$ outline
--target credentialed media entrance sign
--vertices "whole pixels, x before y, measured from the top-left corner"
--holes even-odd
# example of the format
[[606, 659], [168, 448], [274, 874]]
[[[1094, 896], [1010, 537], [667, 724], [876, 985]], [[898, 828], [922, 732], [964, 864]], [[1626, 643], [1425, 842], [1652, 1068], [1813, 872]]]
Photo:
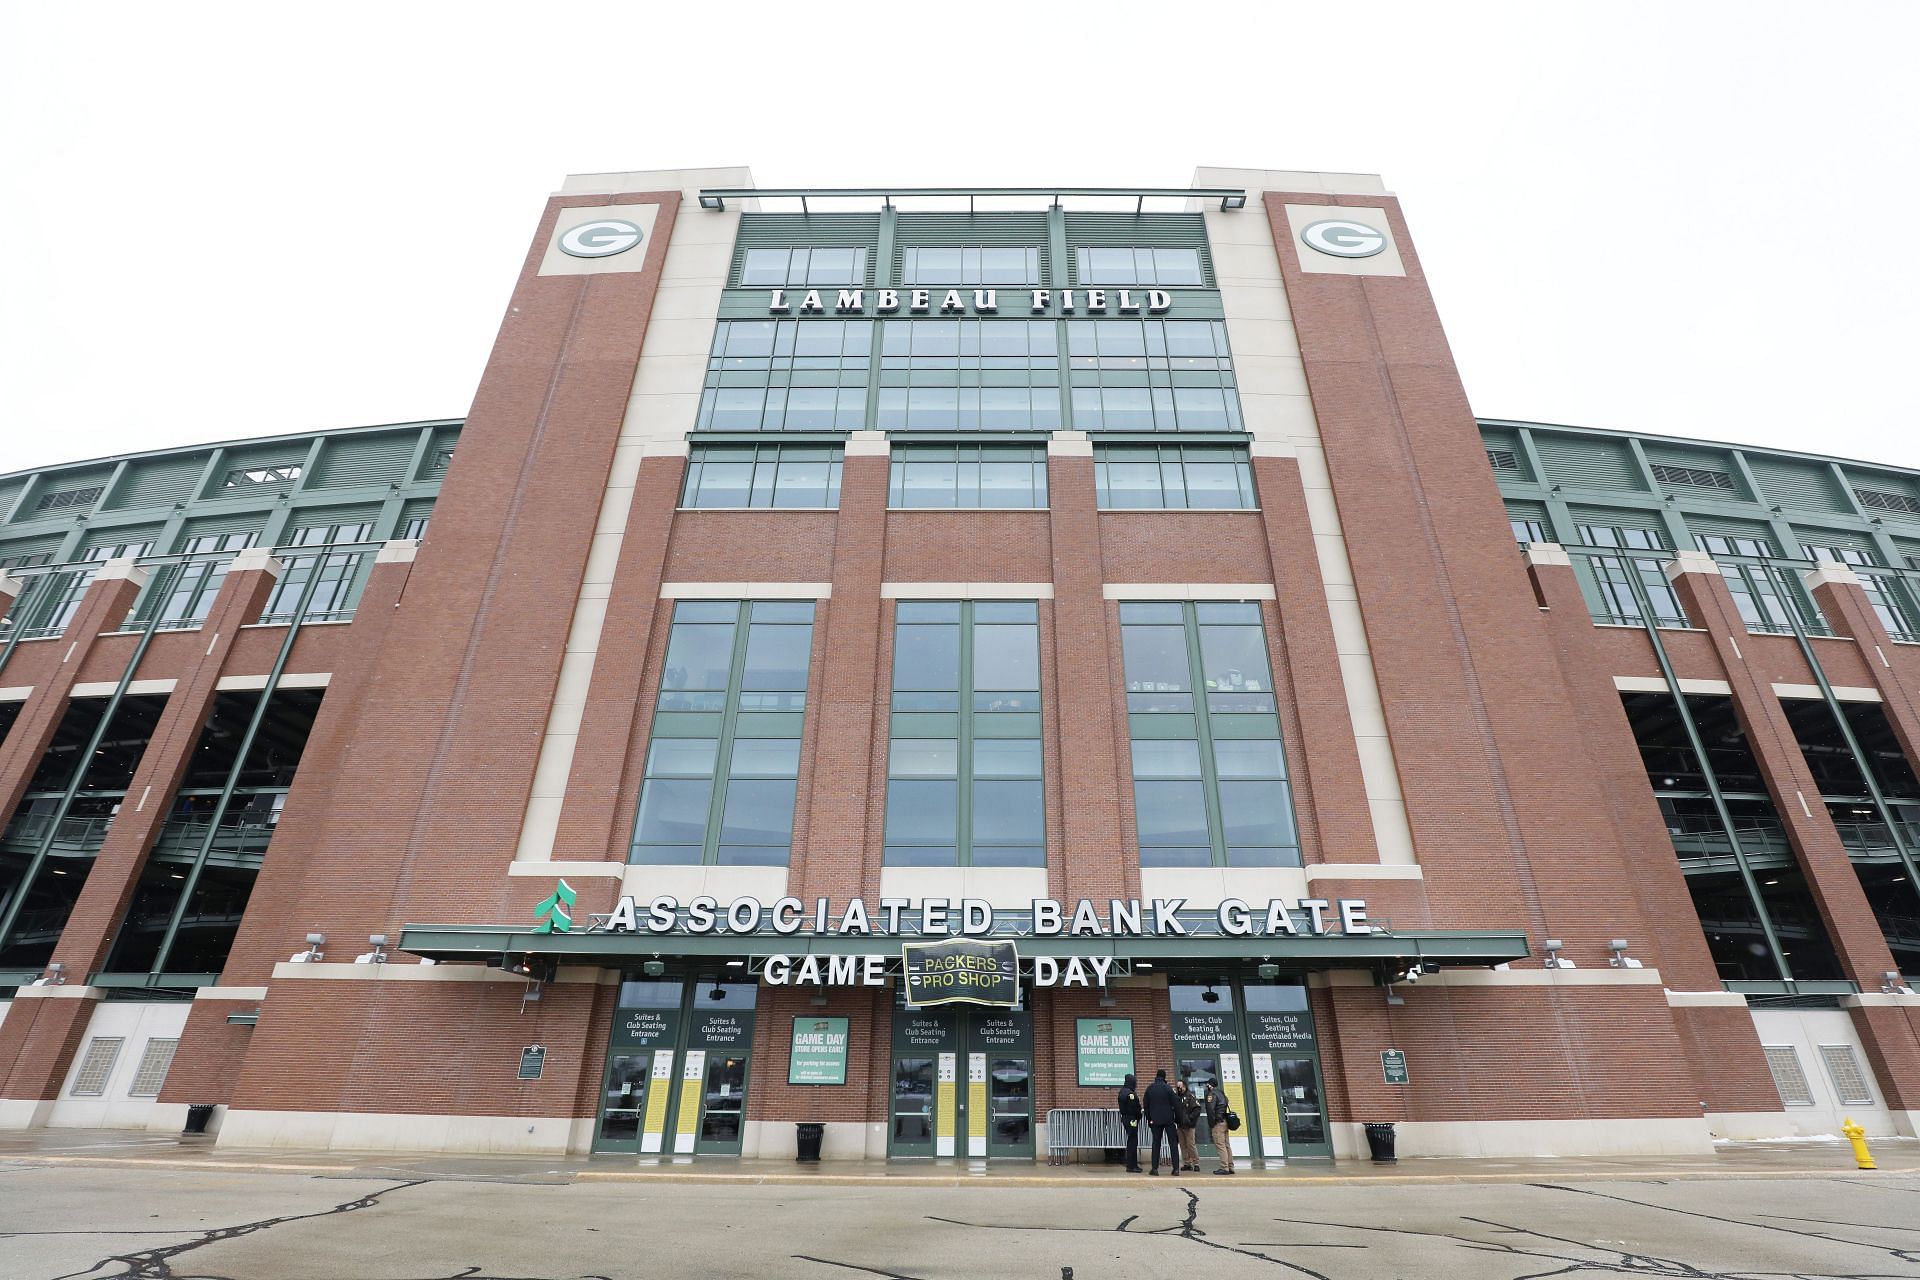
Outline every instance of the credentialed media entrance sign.
[[920, 1007], [950, 1003], [969, 1003], [1006, 1007], [1018, 1004], [1018, 956], [1015, 942], [962, 939], [902, 945], [907, 1004]]
[[1133, 1031], [1131, 1018], [1081, 1018], [1076, 1020], [1077, 1081], [1081, 1087], [1122, 1086], [1126, 1076], [1134, 1072]]
[[798, 1016], [793, 1021], [788, 1083], [792, 1085], [844, 1085], [846, 1081], [849, 1031], [849, 1018]]

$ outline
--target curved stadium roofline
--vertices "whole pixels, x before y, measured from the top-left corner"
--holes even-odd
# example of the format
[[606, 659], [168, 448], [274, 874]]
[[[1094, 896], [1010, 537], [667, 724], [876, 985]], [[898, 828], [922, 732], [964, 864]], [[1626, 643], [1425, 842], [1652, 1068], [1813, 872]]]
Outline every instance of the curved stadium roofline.
[[1676, 436], [1631, 429], [1601, 428], [1533, 420], [1475, 416], [1481, 427], [1508, 428], [1525, 428], [1611, 438], [1630, 437], [1690, 448], [1736, 450], [1746, 453], [1760, 453], [1818, 463], [1835, 463], [1895, 472], [1920, 478], [1920, 468], [1838, 455], [1829, 455], [1742, 442]]
[[79, 459], [0, 473], [0, 482], [70, 469], [114, 464], [194, 451], [244, 447], [290, 441], [407, 429], [436, 428], [463, 425], [463, 417], [444, 418], [299, 431], [262, 436], [190, 443], [167, 447]]

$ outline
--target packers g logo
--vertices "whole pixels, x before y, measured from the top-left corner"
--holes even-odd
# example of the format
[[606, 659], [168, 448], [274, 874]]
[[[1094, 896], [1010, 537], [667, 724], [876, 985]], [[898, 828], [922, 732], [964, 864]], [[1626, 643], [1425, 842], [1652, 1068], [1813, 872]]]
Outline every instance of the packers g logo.
[[602, 258], [625, 252], [639, 245], [644, 237], [644, 232], [636, 223], [622, 219], [600, 219], [573, 226], [558, 237], [557, 246], [562, 252], [577, 258]]
[[1363, 223], [1347, 220], [1322, 220], [1311, 223], [1301, 230], [1301, 240], [1320, 253], [1343, 258], [1363, 258], [1378, 255], [1387, 247], [1386, 237], [1381, 231]]

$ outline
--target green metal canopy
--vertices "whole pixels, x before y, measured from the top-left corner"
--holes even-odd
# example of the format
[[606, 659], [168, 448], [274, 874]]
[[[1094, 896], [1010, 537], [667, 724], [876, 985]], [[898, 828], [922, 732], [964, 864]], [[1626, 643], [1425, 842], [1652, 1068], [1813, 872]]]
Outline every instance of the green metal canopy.
[[[1209, 960], [1272, 961], [1310, 969], [1368, 968], [1422, 962], [1448, 967], [1484, 967], [1526, 958], [1530, 952], [1525, 933], [1425, 930], [1359, 935], [1226, 937], [1201, 935], [1180, 937], [991, 935], [994, 939], [1016, 941], [1025, 957], [1111, 956], [1118, 959], [1174, 963]], [[529, 927], [467, 925], [409, 924], [402, 929], [399, 950], [439, 962], [485, 962], [509, 955], [611, 967], [643, 959], [753, 958], [774, 955], [897, 955], [902, 943], [947, 935], [853, 936], [759, 933], [538, 932]]]

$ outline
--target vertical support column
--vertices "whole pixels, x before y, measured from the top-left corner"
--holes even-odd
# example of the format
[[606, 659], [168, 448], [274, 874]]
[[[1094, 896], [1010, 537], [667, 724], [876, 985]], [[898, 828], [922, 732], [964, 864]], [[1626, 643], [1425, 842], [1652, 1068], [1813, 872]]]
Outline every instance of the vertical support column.
[[33, 689], [0, 750], [0, 822], [12, 815], [65, 714], [74, 684], [102, 633], [116, 631], [150, 576], [132, 558], [108, 560], [88, 587], [75, 614], [56, 643], [61, 647], [61, 658], [51, 677]]
[[1715, 561], [1701, 552], [1679, 551], [1667, 571], [1690, 616], [1708, 635], [1731, 687], [1736, 713], [1765, 776], [1780, 818], [1787, 831], [1846, 976], [1867, 991], [1876, 991], [1893, 959], [1810, 771], [1768, 675], [1754, 670], [1740, 648], [1744, 637], [1749, 646], [1766, 643], [1767, 637], [1749, 637]]
[[844, 454], [840, 506], [835, 531], [831, 597], [825, 609], [824, 668], [817, 683], [820, 701], [808, 711], [817, 721], [815, 756], [804, 852], [798, 854], [790, 877], [791, 893], [805, 901], [824, 896], [844, 900], [878, 886], [881, 852], [870, 821], [879, 808], [868, 785], [876, 739], [885, 737], [885, 722], [875, 719], [883, 704], [878, 654], [881, 632], [888, 624], [881, 603], [889, 465], [888, 442], [880, 432], [860, 431], [849, 435]]
[[1056, 431], [1048, 446], [1049, 510], [1054, 582], [1053, 629], [1058, 726], [1072, 726], [1074, 750], [1059, 752], [1064, 843], [1049, 883], [1063, 900], [1138, 897], [1139, 873], [1135, 839], [1121, 828], [1121, 790], [1129, 783], [1118, 756], [1126, 725], [1115, 717], [1122, 686], [1121, 663], [1111, 644], [1110, 607], [1105, 597], [1092, 443], [1083, 432]]

